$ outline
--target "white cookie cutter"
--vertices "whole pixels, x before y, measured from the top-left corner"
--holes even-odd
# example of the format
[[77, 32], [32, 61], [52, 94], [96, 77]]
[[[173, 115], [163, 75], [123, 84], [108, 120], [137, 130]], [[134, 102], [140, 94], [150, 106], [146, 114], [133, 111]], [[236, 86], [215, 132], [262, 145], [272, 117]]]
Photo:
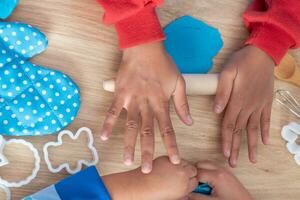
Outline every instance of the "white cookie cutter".
[[21, 144], [28, 147], [32, 152], [34, 156], [35, 160], [35, 165], [33, 171], [32, 169], [32, 174], [23, 180], [16, 182], [10, 182], [5, 180], [0, 177], [0, 186], [1, 184], [7, 187], [20, 187], [25, 185], [29, 183], [36, 177], [38, 172], [40, 168], [40, 158], [39, 154], [37, 150], [32, 144], [32, 143], [26, 141], [22, 139], [11, 139], [7, 141], [6, 142], [4, 138], [2, 138], [5, 145], [7, 145], [13, 143]]
[[0, 185], [0, 189], [1, 187], [6, 194], [6, 200], [11, 200], [11, 192], [9, 188], [1, 184]]
[[[82, 169], [83, 165], [88, 166], [96, 165], [99, 161], [99, 157], [95, 147], [93, 145], [94, 140], [93, 137], [92, 133], [90, 129], [86, 127], [82, 127], [77, 131], [75, 135], [72, 132], [68, 130], [64, 130], [59, 133], [57, 142], [49, 142], [45, 144], [43, 148], [44, 156], [45, 161], [50, 172], [54, 173], [58, 173], [60, 171], [65, 168], [68, 173], [70, 174], [74, 174], [78, 172]], [[83, 134], [84, 132], [87, 134], [88, 138], [88, 147], [91, 151], [93, 156], [93, 161], [89, 162], [85, 160], [78, 160], [75, 169], [71, 169], [70, 165], [67, 162], [60, 165], [56, 168], [53, 168], [53, 167], [49, 159], [49, 157], [48, 148], [51, 146], [55, 147], [60, 146], [63, 144], [62, 138], [64, 135], [68, 135], [71, 139], [75, 140], [78, 139], [82, 132]]]
[[300, 165], [300, 145], [296, 143], [297, 140], [300, 135], [300, 125], [294, 122], [291, 122], [291, 123], [283, 127], [281, 133], [282, 138], [287, 141], [286, 147], [290, 153], [295, 155], [294, 158], [297, 164]]
[[9, 163], [6, 157], [4, 156], [3, 151], [5, 144], [5, 140], [1, 134], [0, 136], [0, 167], [8, 164]]

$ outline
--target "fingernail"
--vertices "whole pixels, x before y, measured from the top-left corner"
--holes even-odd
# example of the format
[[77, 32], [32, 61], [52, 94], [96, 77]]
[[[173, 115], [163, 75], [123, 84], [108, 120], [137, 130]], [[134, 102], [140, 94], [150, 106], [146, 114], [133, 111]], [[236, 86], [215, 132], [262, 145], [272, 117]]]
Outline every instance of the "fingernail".
[[269, 143], [269, 138], [267, 136], [264, 141], [265, 145], [268, 145]]
[[236, 159], [234, 159], [231, 161], [232, 167], [236, 167], [237, 162]]
[[142, 166], [142, 172], [145, 174], [149, 174], [152, 170], [152, 168], [150, 164], [148, 163], [144, 163]]
[[225, 150], [224, 155], [227, 159], [228, 158], [230, 157], [230, 150], [226, 149], [228, 150]]
[[125, 155], [124, 158], [124, 163], [127, 167], [128, 166], [132, 165], [132, 160], [130, 156], [129, 155]]
[[100, 137], [102, 141], [104, 141], [108, 140], [108, 138], [107, 134], [103, 133], [102, 133]]
[[170, 157], [170, 161], [174, 164], [180, 164], [180, 159], [178, 155], [174, 155]]
[[214, 110], [215, 113], [220, 114], [223, 110], [222, 106], [218, 105], [215, 105]]
[[251, 160], [252, 163], [257, 163], [256, 155], [252, 155]]
[[187, 124], [192, 125], [193, 124], [193, 120], [191, 116], [192, 115], [188, 115], [186, 119]]

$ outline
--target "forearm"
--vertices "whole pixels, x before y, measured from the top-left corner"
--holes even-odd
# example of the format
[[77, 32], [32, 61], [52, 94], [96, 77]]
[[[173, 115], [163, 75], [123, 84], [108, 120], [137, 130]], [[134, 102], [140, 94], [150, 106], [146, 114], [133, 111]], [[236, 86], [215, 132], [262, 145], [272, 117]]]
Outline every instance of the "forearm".
[[243, 16], [245, 24], [248, 29], [250, 33], [250, 37], [246, 42], [247, 45], [254, 45], [265, 51], [268, 55], [272, 57], [276, 64], [278, 64], [286, 53], [290, 48], [295, 48], [299, 47], [300, 43], [300, 0], [274, 0], [270, 1], [260, 0], [255, 0], [249, 7]]

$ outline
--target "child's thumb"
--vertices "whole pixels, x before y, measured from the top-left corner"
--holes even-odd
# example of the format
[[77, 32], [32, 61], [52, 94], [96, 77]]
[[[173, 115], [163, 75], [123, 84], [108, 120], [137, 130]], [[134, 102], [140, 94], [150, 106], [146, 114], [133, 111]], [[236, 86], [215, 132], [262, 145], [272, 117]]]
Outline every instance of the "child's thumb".
[[189, 108], [188, 102], [186, 94], [186, 85], [184, 80], [182, 76], [179, 76], [177, 81], [175, 90], [173, 94], [173, 100], [175, 107], [176, 112], [179, 117], [183, 123], [184, 123], [187, 125], [192, 125], [193, 123], [193, 121], [190, 113]]
[[226, 67], [221, 73], [219, 77], [219, 81], [215, 98], [214, 103], [214, 112], [218, 114], [222, 113], [227, 105], [230, 98], [233, 87], [233, 85], [236, 74], [234, 71], [230, 70], [226, 70]]

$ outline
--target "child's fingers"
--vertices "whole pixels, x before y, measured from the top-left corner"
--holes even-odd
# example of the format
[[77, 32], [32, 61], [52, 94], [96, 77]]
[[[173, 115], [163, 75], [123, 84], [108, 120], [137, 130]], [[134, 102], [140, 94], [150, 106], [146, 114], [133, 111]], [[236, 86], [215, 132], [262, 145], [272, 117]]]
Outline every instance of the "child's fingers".
[[247, 129], [248, 150], [249, 159], [251, 162], [256, 163], [257, 161], [257, 142], [259, 130], [259, 126], [261, 114], [261, 111], [255, 111], [250, 117], [248, 122]]
[[212, 197], [205, 195], [195, 193], [191, 193], [189, 197], [189, 200], [218, 200], [218, 198], [214, 197]]
[[153, 115], [151, 111], [149, 109], [147, 104], [144, 109], [143, 107], [141, 110], [142, 123], [140, 133], [141, 147], [142, 159], [142, 163], [141, 168], [142, 172], [147, 174], [151, 172], [152, 170], [152, 164], [154, 152], [154, 130]]
[[173, 94], [173, 100], [175, 107], [176, 112], [179, 117], [180, 117], [181, 121], [187, 125], [191, 125], [194, 123], [190, 114], [188, 102], [186, 94], [186, 87], [184, 79], [183, 80], [182, 76], [178, 76], [180, 77], [178, 78], [176, 88]]
[[261, 117], [261, 123], [260, 121], [261, 127], [262, 141], [266, 146], [269, 142], [269, 136], [270, 122], [272, 106], [272, 102], [270, 103], [263, 109]]
[[241, 140], [241, 136], [245, 129], [247, 122], [249, 118], [249, 115], [247, 111], [241, 110], [241, 111], [239, 114], [235, 128], [233, 133], [233, 137], [231, 151], [230, 157], [229, 161], [231, 166], [234, 167], [236, 166], [240, 148]]
[[197, 172], [197, 176], [198, 182], [210, 184], [209, 185], [212, 187], [216, 186], [214, 185], [215, 181], [219, 181], [217, 180], [218, 178], [218, 174], [216, 172], [217, 170], [198, 169]]
[[236, 75], [236, 72], [228, 69], [232, 69], [228, 67], [223, 70], [220, 75], [216, 94], [214, 102], [214, 112], [218, 114], [224, 111], [225, 108], [229, 101], [233, 87], [234, 80]]
[[107, 140], [112, 132], [113, 127], [117, 120], [117, 119], [121, 112], [123, 107], [123, 102], [122, 98], [120, 98], [116, 97], [114, 101], [108, 110], [106, 115], [106, 119], [105, 119], [103, 124], [101, 133], [100, 133], [102, 141], [103, 140]]
[[162, 105], [156, 106], [160, 109], [156, 110], [155, 111], [155, 117], [157, 118], [159, 125], [161, 135], [168, 154], [171, 162], [174, 164], [179, 164], [180, 162], [179, 152], [177, 146], [176, 138], [175, 134], [169, 114], [169, 105], [166, 103], [159, 103]]
[[124, 164], [129, 165], [131, 165], [134, 159], [134, 154], [137, 136], [138, 135], [139, 119], [139, 113], [137, 107], [134, 103], [131, 103], [128, 108], [127, 116], [126, 129], [124, 135], [124, 154], [123, 158], [124, 160]]
[[193, 165], [189, 165], [191, 164], [188, 165], [184, 167], [190, 178], [196, 177], [197, 175], [197, 168]]
[[233, 137], [233, 133], [235, 129], [236, 123], [240, 110], [240, 106], [230, 103], [227, 108], [222, 122], [222, 128], [221, 132], [222, 138], [222, 147], [224, 155], [227, 158], [229, 158], [231, 154], [232, 143]]
[[209, 196], [196, 193], [191, 193], [189, 196], [189, 200], [218, 200], [218, 198]]

